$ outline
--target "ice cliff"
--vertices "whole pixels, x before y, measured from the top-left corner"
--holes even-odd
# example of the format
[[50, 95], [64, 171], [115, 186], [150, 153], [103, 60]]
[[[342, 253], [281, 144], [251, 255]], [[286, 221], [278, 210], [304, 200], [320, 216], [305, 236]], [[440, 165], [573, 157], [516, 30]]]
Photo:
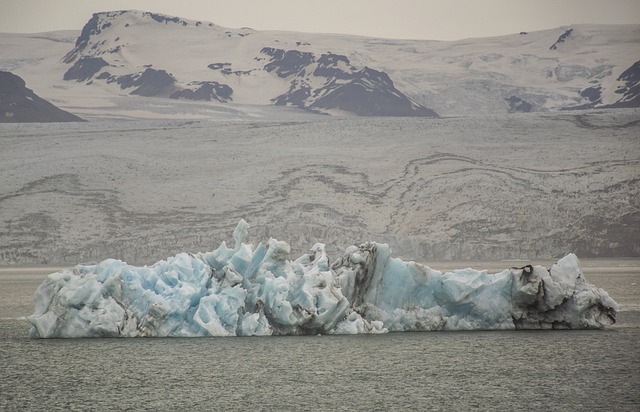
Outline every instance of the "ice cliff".
[[227, 247], [224, 242], [213, 252], [195, 254], [181, 253], [151, 266], [135, 267], [118, 260], [108, 259], [96, 265], [82, 265], [49, 275], [35, 292], [35, 313], [28, 318], [33, 326], [30, 333], [33, 338], [227, 336], [376, 333], [406, 331], [538, 329], [599, 329], [615, 322], [617, 304], [605, 291], [587, 283], [576, 255], [570, 254], [560, 260], [548, 270], [540, 265], [511, 268], [495, 274], [469, 269], [443, 273], [420, 264], [392, 258], [389, 245], [371, 242], [347, 248], [341, 258], [331, 264], [322, 244], [316, 244], [308, 253], [293, 261], [287, 259], [290, 249], [287, 243], [272, 239], [254, 248], [245, 242], [248, 224], [242, 220], [234, 231], [235, 247]]

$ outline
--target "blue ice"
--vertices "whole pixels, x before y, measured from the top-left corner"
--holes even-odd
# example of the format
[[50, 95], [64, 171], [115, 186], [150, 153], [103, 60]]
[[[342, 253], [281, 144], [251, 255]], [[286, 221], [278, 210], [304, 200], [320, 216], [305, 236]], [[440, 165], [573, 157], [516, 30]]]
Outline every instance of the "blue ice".
[[194, 254], [182, 253], [149, 266], [135, 267], [118, 260], [108, 259], [94, 265], [81, 265], [49, 275], [35, 292], [35, 313], [27, 318], [33, 324], [30, 335], [35, 338], [243, 336], [272, 335], [381, 333], [406, 331], [551, 329], [597, 329], [614, 323], [618, 305], [605, 291], [587, 282], [575, 254], [570, 254], [561, 259], [548, 270], [540, 265], [510, 268], [494, 274], [472, 269], [464, 269], [443, 273], [424, 265], [392, 258], [389, 245], [372, 242], [348, 247], [340, 258], [331, 263], [322, 244], [315, 244], [308, 253], [294, 260], [289, 259], [290, 246], [285, 242], [271, 239], [254, 247], [246, 242], [249, 225], [242, 219], [234, 232], [235, 246], [229, 248], [224, 242], [212, 252]]

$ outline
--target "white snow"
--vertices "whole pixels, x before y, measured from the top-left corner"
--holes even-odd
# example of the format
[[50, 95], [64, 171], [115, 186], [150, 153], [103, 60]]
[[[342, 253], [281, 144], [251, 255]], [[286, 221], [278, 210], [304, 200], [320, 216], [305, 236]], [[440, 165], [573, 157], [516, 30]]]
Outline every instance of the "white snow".
[[49, 275], [35, 293], [35, 313], [28, 318], [33, 325], [31, 336], [37, 338], [211, 336], [384, 333], [390, 331], [541, 329], [580, 329], [601, 328], [614, 322], [618, 306], [605, 291], [590, 284], [585, 279], [576, 256], [569, 254], [548, 270], [540, 266], [507, 269], [498, 273], [465, 269], [444, 273], [420, 264], [392, 258], [389, 245], [372, 242], [347, 248], [341, 258], [331, 265], [322, 244], [314, 244], [310, 252], [293, 261], [288, 259], [290, 249], [288, 243], [272, 239], [255, 247], [244, 242], [248, 232], [248, 224], [242, 219], [234, 232], [235, 246], [230, 248], [223, 242], [216, 251], [196, 254], [182, 253], [150, 266], [135, 267], [118, 260], [108, 259], [94, 265], [81, 265]]

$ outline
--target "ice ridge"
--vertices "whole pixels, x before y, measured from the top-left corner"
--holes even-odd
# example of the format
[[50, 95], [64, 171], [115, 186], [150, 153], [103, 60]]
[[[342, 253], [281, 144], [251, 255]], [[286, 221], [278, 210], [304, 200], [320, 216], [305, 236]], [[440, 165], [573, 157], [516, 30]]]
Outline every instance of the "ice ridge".
[[510, 268], [498, 273], [465, 269], [444, 273], [424, 265], [392, 258], [389, 245], [372, 242], [348, 247], [341, 258], [331, 264], [322, 244], [315, 244], [309, 252], [293, 261], [288, 259], [290, 249], [288, 243], [272, 239], [254, 248], [245, 242], [249, 226], [243, 219], [234, 230], [235, 247], [227, 247], [224, 241], [214, 252], [193, 254], [182, 253], [149, 266], [135, 267], [118, 260], [108, 259], [94, 265], [81, 265], [49, 275], [35, 293], [35, 313], [28, 317], [33, 326], [29, 335], [35, 338], [247, 336], [260, 335], [343, 334], [449, 330], [570, 329], [597, 329], [614, 323], [618, 305], [606, 292], [588, 283], [583, 274], [577, 256], [569, 254], [549, 268], [528, 265], [522, 268]]

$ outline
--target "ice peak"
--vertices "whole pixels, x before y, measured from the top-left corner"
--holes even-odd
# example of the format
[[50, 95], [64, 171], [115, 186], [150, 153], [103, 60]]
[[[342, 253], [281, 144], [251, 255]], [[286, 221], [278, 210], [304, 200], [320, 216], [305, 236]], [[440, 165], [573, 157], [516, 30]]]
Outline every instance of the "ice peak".
[[239, 249], [242, 244], [248, 236], [248, 230], [250, 226], [244, 219], [241, 219], [237, 225], [233, 233], [233, 237], [235, 241], [235, 249]]

